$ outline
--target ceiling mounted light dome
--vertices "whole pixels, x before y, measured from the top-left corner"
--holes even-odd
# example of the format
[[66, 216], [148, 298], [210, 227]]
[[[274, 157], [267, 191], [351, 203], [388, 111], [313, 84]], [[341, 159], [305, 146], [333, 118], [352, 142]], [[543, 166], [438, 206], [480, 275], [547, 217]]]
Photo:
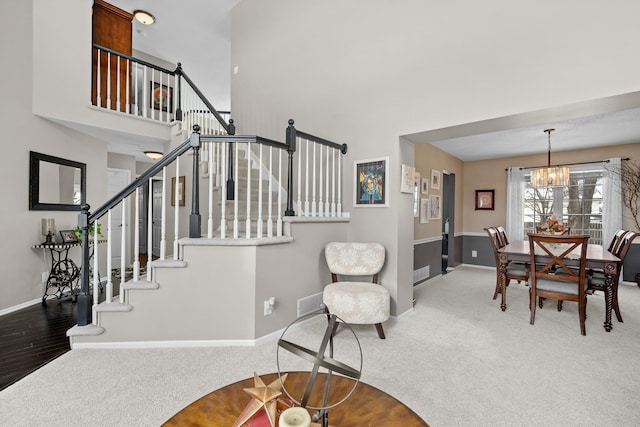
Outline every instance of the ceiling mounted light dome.
[[550, 133], [556, 129], [550, 128], [543, 131], [548, 134], [548, 160], [546, 168], [535, 169], [531, 171], [531, 186], [535, 188], [557, 187], [568, 186], [570, 174], [569, 168], [565, 166], [564, 167], [560, 166], [551, 167], [550, 154], [551, 150], [550, 141]]
[[150, 13], [146, 11], [142, 10], [135, 10], [133, 14], [134, 14], [134, 18], [144, 25], [152, 25], [155, 21], [155, 17]]
[[157, 160], [163, 157], [163, 153], [158, 151], [144, 151], [144, 154], [148, 157], [154, 160]]

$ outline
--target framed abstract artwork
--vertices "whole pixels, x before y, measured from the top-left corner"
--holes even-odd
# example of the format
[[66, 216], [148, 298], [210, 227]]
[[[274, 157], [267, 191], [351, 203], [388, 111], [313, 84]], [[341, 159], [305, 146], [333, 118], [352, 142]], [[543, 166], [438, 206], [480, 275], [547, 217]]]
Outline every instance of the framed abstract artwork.
[[441, 172], [438, 170], [431, 169], [431, 188], [434, 189], [440, 189], [440, 182]]
[[151, 90], [150, 94], [153, 107], [153, 109], [171, 113], [173, 113], [173, 87], [168, 87], [167, 85], [161, 84], [157, 82], [151, 82]]
[[475, 210], [494, 210], [494, 190], [475, 190]]
[[429, 218], [432, 220], [437, 220], [441, 219], [441, 197], [438, 195], [430, 195], [429, 198], [430, 202], [428, 203], [430, 204], [429, 211]]
[[389, 157], [364, 160], [354, 162], [354, 207], [388, 207], [389, 204], [387, 188], [389, 168]]
[[421, 194], [425, 195], [428, 194], [429, 184], [429, 179], [427, 178], [422, 178], [421, 183]]
[[430, 202], [429, 198], [424, 198], [420, 199], [420, 223], [429, 223], [430, 205], [429, 201]]
[[415, 184], [415, 168], [408, 165], [402, 164], [401, 169], [401, 184], [400, 191], [403, 193], [413, 193]]

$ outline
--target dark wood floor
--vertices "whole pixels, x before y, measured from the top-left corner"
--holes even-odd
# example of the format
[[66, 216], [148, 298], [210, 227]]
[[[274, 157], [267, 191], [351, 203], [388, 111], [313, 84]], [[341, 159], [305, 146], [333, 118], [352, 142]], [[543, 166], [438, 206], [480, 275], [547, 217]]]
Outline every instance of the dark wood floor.
[[37, 304], [0, 317], [0, 391], [47, 363], [70, 350], [69, 340], [66, 336], [66, 331], [76, 324], [76, 310], [77, 304], [68, 299], [48, 299], [46, 305]]

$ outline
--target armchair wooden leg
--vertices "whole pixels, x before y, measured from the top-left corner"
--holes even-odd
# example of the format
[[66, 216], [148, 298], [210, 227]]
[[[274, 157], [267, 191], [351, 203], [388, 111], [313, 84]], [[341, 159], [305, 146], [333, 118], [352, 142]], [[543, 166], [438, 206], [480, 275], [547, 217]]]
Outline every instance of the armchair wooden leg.
[[376, 323], [375, 326], [380, 339], [385, 339], [385, 336], [383, 328], [381, 323]]

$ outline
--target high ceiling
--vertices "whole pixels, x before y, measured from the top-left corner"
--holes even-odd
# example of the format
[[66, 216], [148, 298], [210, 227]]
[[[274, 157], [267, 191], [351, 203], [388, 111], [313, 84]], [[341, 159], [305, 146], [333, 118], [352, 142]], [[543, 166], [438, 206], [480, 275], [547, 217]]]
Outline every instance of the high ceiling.
[[[464, 161], [542, 153], [547, 151], [547, 136], [543, 129], [556, 128], [551, 137], [552, 152], [600, 146], [640, 142], [640, 93], [624, 95], [522, 114], [405, 135], [407, 139], [417, 144], [430, 143]], [[113, 5], [130, 12], [140, 8], [155, 15], [156, 21], [152, 26], [145, 26], [134, 20], [133, 25], [133, 49], [173, 63], [180, 62], [187, 73], [219, 110], [230, 109], [230, 10], [241, 0], [187, 0], [179, 2], [174, 0], [109, 0]], [[112, 150], [122, 152], [123, 147]]]

